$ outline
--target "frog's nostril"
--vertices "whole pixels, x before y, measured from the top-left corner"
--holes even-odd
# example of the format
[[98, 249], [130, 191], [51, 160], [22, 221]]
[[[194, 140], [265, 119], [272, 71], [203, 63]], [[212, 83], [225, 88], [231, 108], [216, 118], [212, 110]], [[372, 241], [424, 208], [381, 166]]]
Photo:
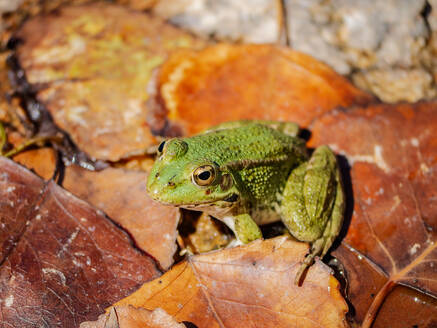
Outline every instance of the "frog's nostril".
[[171, 181], [170, 180], [167, 184], [167, 186], [172, 187], [176, 186], [175, 185], [175, 183]]

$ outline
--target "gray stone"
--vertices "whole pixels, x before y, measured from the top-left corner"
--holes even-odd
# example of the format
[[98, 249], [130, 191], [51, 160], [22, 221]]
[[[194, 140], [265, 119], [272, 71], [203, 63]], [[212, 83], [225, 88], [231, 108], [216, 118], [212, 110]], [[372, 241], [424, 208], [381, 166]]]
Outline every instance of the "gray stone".
[[240, 41], [258, 43], [266, 43], [279, 41], [280, 33], [280, 10], [279, 1], [263, 0], [238, 1], [230, 0], [160, 0], [154, 8], [155, 13], [161, 16], [169, 19], [172, 23], [192, 31], [197, 34], [204, 36], [214, 36], [219, 39], [226, 39], [234, 41]]

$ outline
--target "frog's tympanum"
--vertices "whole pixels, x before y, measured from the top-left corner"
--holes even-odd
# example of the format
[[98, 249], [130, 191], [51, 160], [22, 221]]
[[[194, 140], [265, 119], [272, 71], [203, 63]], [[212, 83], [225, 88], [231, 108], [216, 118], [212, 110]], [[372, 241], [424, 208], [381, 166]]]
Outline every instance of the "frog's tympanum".
[[259, 225], [281, 220], [293, 236], [299, 240], [311, 243], [311, 249], [298, 271], [295, 282], [299, 284], [303, 271], [313, 263], [315, 256], [325, 256], [341, 228], [344, 211], [344, 197], [340, 174], [335, 154], [326, 146], [320, 146], [309, 156], [305, 145], [305, 141], [298, 137], [299, 127], [293, 123], [266, 121], [237, 121], [222, 124], [195, 136], [184, 138], [175, 138], [164, 141], [157, 147], [158, 156], [150, 173], [147, 184], [148, 194], [157, 201], [175, 206], [206, 212], [221, 220], [233, 230], [239, 243], [246, 243], [262, 237]]

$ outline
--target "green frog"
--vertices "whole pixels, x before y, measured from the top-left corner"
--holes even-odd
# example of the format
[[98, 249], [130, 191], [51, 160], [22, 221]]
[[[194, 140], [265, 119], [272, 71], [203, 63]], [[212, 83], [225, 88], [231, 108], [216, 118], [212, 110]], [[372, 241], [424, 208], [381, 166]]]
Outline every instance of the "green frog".
[[153, 199], [162, 203], [193, 210], [203, 211], [224, 222], [235, 233], [237, 244], [245, 244], [262, 237], [259, 225], [281, 220], [293, 236], [298, 240], [311, 243], [311, 248], [301, 265], [296, 275], [295, 283], [300, 284], [301, 278], [306, 269], [313, 263], [316, 256], [324, 257], [342, 227], [345, 204], [343, 188], [340, 173], [335, 155], [328, 146], [319, 146], [310, 156], [303, 139], [298, 137], [299, 129], [298, 125], [290, 122], [254, 121], [247, 120], [223, 123], [195, 136], [184, 138], [174, 138], [161, 142], [157, 148], [157, 158], [150, 172], [147, 183], [147, 192]]

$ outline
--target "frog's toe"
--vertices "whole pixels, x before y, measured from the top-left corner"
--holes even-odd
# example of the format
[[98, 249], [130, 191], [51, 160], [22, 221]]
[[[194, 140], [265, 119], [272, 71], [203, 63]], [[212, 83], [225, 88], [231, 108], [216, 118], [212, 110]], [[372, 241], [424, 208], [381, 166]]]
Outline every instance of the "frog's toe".
[[321, 255], [324, 248], [326, 244], [326, 241], [324, 237], [322, 237], [318, 239], [311, 245], [311, 248], [309, 252], [304, 259], [299, 269], [296, 274], [294, 283], [296, 284], [294, 285], [300, 285], [303, 276], [306, 271], [314, 262], [315, 257]]

